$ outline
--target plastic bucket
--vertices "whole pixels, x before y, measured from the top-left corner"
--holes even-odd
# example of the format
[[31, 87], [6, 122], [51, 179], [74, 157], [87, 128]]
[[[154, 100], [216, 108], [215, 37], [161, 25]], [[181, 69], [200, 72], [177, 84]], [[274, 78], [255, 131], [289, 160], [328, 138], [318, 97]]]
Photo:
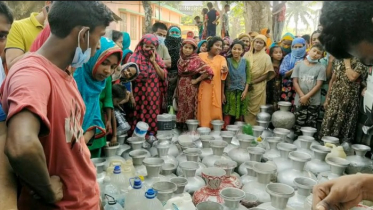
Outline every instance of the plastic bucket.
[[146, 134], [149, 128], [149, 125], [146, 123], [141, 121], [137, 123], [136, 126], [135, 130], [134, 132], [136, 136], [141, 137], [145, 137]]

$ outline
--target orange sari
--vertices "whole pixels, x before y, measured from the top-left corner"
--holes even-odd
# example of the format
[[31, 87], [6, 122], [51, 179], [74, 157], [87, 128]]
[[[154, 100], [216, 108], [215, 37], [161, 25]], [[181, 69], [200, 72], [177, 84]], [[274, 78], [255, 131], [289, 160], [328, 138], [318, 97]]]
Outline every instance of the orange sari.
[[221, 99], [222, 93], [222, 82], [227, 78], [228, 72], [223, 74], [221, 72], [222, 67], [227, 65], [226, 59], [223, 56], [217, 55], [212, 59], [208, 59], [208, 52], [198, 54], [200, 58], [209, 66], [213, 69], [214, 76], [211, 82], [209, 83], [205, 81], [201, 81], [199, 86], [198, 99], [197, 118], [199, 121], [201, 127], [211, 127], [210, 121], [214, 120], [222, 120], [222, 97]]

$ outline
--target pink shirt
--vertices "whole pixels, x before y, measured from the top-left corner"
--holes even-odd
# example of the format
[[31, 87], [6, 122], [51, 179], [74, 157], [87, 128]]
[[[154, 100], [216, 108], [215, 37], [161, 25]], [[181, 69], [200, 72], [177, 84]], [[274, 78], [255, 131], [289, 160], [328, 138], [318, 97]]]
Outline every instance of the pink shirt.
[[60, 177], [64, 185], [63, 192], [63, 200], [57, 203], [55, 207], [48, 206], [32, 198], [29, 193], [29, 189], [23, 186], [18, 205], [18, 210], [31, 209], [38, 209], [95, 210], [99, 210], [99, 189], [96, 180], [96, 170], [90, 159], [90, 153], [84, 141], [82, 126], [83, 118], [85, 111], [85, 106], [77, 87], [75, 80], [44, 57], [36, 53], [32, 53], [16, 63], [11, 69], [4, 83], [1, 100], [4, 110], [7, 114], [7, 120], [25, 108], [37, 115], [41, 120], [41, 132], [39, 138], [44, 150], [48, 170], [50, 175], [56, 175]]

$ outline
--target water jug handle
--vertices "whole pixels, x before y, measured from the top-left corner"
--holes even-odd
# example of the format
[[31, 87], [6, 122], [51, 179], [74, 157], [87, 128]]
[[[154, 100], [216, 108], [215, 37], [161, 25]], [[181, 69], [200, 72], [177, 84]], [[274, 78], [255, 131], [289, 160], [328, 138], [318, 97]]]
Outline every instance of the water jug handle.
[[325, 143], [325, 146], [330, 148], [334, 148], [337, 147], [333, 144], [329, 143]]
[[131, 177], [133, 178], [129, 178], [129, 183], [132, 188], [133, 188], [133, 186], [131, 180], [135, 180], [136, 178], [141, 180], [140, 177]]
[[173, 210], [179, 210], [179, 209], [176, 204], [172, 203]]

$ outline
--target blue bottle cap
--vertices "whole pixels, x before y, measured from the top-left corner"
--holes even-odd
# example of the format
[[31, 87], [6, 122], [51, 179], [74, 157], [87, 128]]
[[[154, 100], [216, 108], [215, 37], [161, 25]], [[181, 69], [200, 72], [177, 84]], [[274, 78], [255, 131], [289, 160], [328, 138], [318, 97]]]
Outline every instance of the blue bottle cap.
[[133, 189], [141, 189], [142, 187], [142, 183], [140, 179], [136, 179], [134, 180]]
[[156, 197], [156, 191], [155, 191], [152, 189], [148, 189], [146, 193], [145, 192], [145, 197], [149, 199], [152, 199]]
[[121, 167], [119, 166], [115, 166], [114, 169], [113, 173], [116, 174], [120, 174], [121, 172]]

